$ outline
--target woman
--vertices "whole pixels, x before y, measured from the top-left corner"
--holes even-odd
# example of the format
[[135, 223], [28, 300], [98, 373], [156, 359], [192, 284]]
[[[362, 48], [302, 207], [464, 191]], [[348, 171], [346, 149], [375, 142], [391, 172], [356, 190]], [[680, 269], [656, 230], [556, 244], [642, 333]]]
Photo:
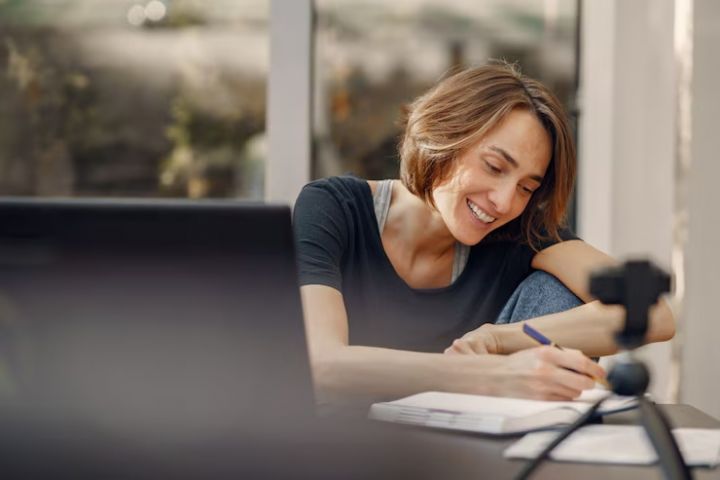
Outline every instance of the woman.
[[[401, 180], [369, 182], [353, 177], [336, 177], [309, 183], [298, 197], [294, 216], [307, 335], [319, 400], [397, 397], [421, 391], [436, 390], [549, 399], [571, 399], [594, 384], [590, 377], [604, 377], [605, 371], [587, 357], [609, 354], [616, 350], [612, 335], [622, 324], [622, 309], [593, 302], [585, 283], [590, 271], [615, 261], [561, 228], [575, 176], [575, 153], [567, 118], [557, 99], [541, 84], [522, 75], [509, 65], [490, 65], [467, 70], [445, 79], [411, 105], [400, 150]], [[576, 296], [578, 306], [555, 314], [536, 309], [531, 324], [567, 350], [539, 347], [521, 331], [521, 323], [497, 324], [493, 322], [518, 319], [512, 309], [531, 311], [534, 304], [554, 306]], [[674, 335], [673, 317], [666, 305], [660, 304], [651, 311], [647, 341], [664, 341]]]

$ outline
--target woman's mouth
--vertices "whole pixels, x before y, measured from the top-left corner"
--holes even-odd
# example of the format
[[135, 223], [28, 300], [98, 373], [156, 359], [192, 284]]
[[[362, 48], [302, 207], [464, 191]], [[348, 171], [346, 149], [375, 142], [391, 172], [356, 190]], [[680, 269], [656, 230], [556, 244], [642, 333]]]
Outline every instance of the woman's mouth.
[[484, 211], [477, 205], [468, 199], [467, 204], [473, 214], [476, 218], [484, 223], [489, 224], [495, 221], [497, 219], [491, 216]]

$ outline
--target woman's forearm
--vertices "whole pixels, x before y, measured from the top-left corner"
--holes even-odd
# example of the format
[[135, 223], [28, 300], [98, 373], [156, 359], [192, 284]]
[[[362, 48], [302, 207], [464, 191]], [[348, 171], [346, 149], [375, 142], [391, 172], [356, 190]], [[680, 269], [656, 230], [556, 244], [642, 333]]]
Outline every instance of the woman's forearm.
[[593, 387], [592, 378], [604, 378], [605, 371], [585, 356], [574, 350], [563, 351], [546, 346], [524, 350], [508, 356], [491, 354], [473, 355], [449, 355], [411, 352], [359, 346], [344, 346], [328, 352], [324, 359], [315, 358], [312, 365], [316, 384], [317, 400], [321, 403], [366, 403], [373, 400], [395, 398], [429, 390], [542, 399], [547, 400], [567, 400], [578, 397], [582, 390]]
[[346, 399], [359, 400], [379, 398], [394, 398], [431, 390], [493, 394], [491, 382], [483, 381], [483, 372], [489, 372], [498, 363], [499, 357], [493, 355], [475, 356], [452, 356], [440, 354], [405, 351], [359, 346], [342, 346], [325, 353], [322, 358], [313, 359], [313, 372], [318, 399], [322, 401], [341, 402]]
[[[615, 305], [605, 305], [595, 301], [567, 311], [531, 319], [533, 326], [556, 343], [565, 347], [579, 349], [589, 356], [601, 356], [615, 353], [618, 349], [615, 339], [615, 334], [623, 328], [625, 315], [623, 307]], [[535, 341], [523, 333], [521, 323], [491, 326], [491, 332], [497, 341], [499, 353], [507, 354], [538, 345]], [[662, 300], [650, 309], [646, 342], [652, 342], [669, 340], [674, 334], [674, 317], [666, 301]]]
[[302, 288], [308, 343], [317, 399], [320, 403], [365, 403], [369, 400], [395, 398], [430, 390], [545, 399], [573, 399], [586, 387], [590, 377], [605, 375], [603, 370], [578, 352], [564, 352], [548, 347], [525, 350], [508, 356], [490, 354], [476, 355], [446, 355], [439, 353], [424, 353], [373, 347], [348, 345], [348, 326], [342, 297], [337, 290], [321, 285], [309, 285]]

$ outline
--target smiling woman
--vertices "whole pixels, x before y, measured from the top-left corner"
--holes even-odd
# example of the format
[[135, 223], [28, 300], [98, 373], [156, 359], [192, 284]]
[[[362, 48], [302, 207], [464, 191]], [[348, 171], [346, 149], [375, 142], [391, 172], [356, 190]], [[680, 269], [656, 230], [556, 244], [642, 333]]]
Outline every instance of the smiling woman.
[[[555, 399], [573, 398], [593, 384], [587, 377], [603, 378], [605, 372], [586, 356], [614, 352], [613, 332], [620, 326], [622, 312], [592, 302], [584, 282], [590, 270], [613, 263], [612, 259], [576, 238], [564, 226], [565, 212], [575, 175], [575, 152], [564, 111], [548, 89], [507, 65], [489, 65], [463, 71], [444, 80], [410, 105], [401, 147], [401, 180], [367, 181], [354, 177], [331, 177], [305, 186], [295, 205], [295, 223], [306, 326], [317, 392], [321, 401], [391, 397], [426, 390], [438, 390]], [[673, 319], [668, 309], [661, 305], [652, 312], [649, 341], [665, 340], [673, 335]], [[537, 329], [570, 349], [535, 348], [518, 323], [496, 324], [530, 318]]]
[[575, 151], [566, 115], [558, 99], [538, 82], [521, 75], [508, 66], [488, 66], [483, 68], [470, 69], [448, 78], [414, 102], [408, 116], [407, 125], [401, 148], [401, 175], [409, 190], [433, 204], [432, 190], [448, 177], [448, 170], [467, 163], [467, 157], [478, 157], [485, 162], [486, 169], [505, 180], [513, 180], [504, 172], [527, 173], [527, 178], [516, 185], [534, 193], [528, 196], [529, 209], [521, 208], [511, 220], [524, 211], [524, 215], [509, 229], [522, 227], [527, 242], [532, 245], [544, 236], [558, 240], [557, 229], [565, 219], [565, 213], [575, 177]]

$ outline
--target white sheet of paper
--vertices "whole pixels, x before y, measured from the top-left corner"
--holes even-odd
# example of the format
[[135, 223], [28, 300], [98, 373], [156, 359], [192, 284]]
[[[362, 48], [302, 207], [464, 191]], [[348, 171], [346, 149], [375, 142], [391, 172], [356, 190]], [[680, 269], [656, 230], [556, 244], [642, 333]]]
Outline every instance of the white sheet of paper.
[[[563, 441], [550, 455], [553, 460], [598, 463], [639, 464], [651, 464], [657, 460], [656, 454], [644, 431], [640, 426], [630, 425], [589, 425], [582, 428]], [[691, 466], [717, 466], [720, 462], [720, 429], [675, 428], [673, 433], [686, 463]], [[538, 432], [528, 434], [505, 450], [504, 454], [505, 458], [533, 458], [558, 435], [558, 432]]]

